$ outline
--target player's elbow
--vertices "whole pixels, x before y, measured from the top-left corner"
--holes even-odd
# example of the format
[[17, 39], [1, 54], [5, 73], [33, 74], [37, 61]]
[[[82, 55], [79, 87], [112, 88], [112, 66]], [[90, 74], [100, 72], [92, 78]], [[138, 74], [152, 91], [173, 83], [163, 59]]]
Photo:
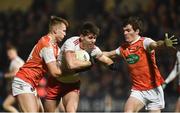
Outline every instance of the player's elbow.
[[61, 75], [62, 74], [52, 73], [51, 74], [52, 76], [56, 78], [60, 77]]

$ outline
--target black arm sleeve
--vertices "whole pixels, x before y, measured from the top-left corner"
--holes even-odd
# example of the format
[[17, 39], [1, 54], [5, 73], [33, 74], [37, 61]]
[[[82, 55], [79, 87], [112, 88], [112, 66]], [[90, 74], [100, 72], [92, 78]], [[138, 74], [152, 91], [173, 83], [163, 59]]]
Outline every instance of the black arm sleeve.
[[119, 62], [114, 62], [113, 64], [109, 65], [108, 64], [109, 69], [115, 71], [119, 71], [120, 69], [121, 63]]

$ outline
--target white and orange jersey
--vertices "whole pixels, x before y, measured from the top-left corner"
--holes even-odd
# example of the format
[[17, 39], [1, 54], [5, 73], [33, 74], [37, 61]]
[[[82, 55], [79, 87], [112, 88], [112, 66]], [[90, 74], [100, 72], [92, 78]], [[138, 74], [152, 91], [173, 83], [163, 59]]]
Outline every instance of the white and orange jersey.
[[20, 69], [15, 76], [25, 81], [26, 82], [30, 83], [33, 87], [36, 87], [41, 79], [47, 72], [47, 68], [46, 63], [53, 62], [51, 61], [56, 61], [58, 54], [59, 56], [60, 50], [56, 42], [54, 42], [50, 36], [46, 35], [47, 36], [42, 37], [34, 47], [31, 52], [29, 56], [29, 57], [25, 63]]
[[[58, 60], [61, 62], [64, 62], [62, 61], [63, 59], [63, 53], [67, 51], [78, 51], [83, 49], [81, 48], [80, 47], [80, 38], [79, 36], [75, 36], [73, 37], [72, 37], [66, 40], [64, 44], [62, 45], [61, 49], [62, 53], [61, 51], [60, 56], [58, 56]], [[65, 75], [58, 78], [59, 81], [67, 83], [71, 83], [74, 82], [79, 81], [79, 76], [76, 75], [78, 74], [73, 74], [71, 75]], [[99, 56], [103, 55], [102, 54], [102, 51], [98, 48], [100, 47], [94, 46], [94, 48], [90, 54], [90, 55], [94, 57]]]
[[121, 54], [123, 56], [127, 63], [129, 68], [129, 70], [133, 84], [132, 89], [139, 90], [147, 90], [155, 88], [161, 85], [164, 81], [162, 77], [156, 64], [155, 56], [155, 52], [154, 50], [150, 51], [148, 51], [148, 47], [151, 42], [155, 42], [152, 39], [148, 38], [141, 38], [139, 37], [136, 41], [131, 44], [126, 43], [118, 48], [116, 51], [117, 54]]

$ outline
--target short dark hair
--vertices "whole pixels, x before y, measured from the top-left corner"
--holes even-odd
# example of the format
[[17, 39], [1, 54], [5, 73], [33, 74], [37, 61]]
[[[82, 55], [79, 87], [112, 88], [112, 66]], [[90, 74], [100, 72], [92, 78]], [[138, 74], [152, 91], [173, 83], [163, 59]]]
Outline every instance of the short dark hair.
[[129, 24], [132, 25], [133, 29], [135, 30], [139, 29], [140, 34], [142, 31], [143, 33], [143, 22], [141, 18], [140, 17], [136, 17], [132, 16], [134, 17], [129, 17], [128, 19], [123, 22], [123, 27], [124, 27]]
[[85, 36], [89, 34], [90, 33], [91, 33], [98, 36], [100, 32], [100, 30], [94, 23], [90, 21], [85, 21], [87, 22], [84, 22], [80, 30], [80, 34], [84, 35]]
[[55, 16], [51, 16], [50, 18], [49, 29], [51, 32], [52, 26], [63, 23], [66, 25], [67, 28], [69, 25], [69, 24], [67, 20], [60, 17]]
[[9, 45], [8, 47], [7, 45], [7, 50], [13, 50], [17, 51], [17, 48], [13, 45]]

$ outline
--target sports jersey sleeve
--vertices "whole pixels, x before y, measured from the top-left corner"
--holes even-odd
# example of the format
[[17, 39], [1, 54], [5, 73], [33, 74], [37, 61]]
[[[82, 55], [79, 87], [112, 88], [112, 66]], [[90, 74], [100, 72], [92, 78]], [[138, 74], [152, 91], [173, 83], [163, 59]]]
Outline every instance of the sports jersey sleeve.
[[52, 46], [48, 46], [50, 47], [46, 47], [42, 48], [41, 53], [40, 51], [40, 56], [44, 59], [45, 63], [50, 63], [48, 62], [56, 61], [56, 59], [54, 55], [54, 51]]
[[150, 38], [145, 38], [143, 42], [144, 48], [146, 51], [147, 49], [152, 42], [156, 42]]
[[117, 55], [120, 55], [120, 47], [118, 47], [115, 51]]
[[99, 47], [95, 46], [95, 47], [90, 54], [92, 57], [98, 57], [102, 55], [103, 54]]
[[72, 40], [71, 41], [70, 39], [66, 41], [63, 46], [64, 51], [70, 51], [68, 50], [73, 51], [74, 51], [75, 44], [74, 44]]
[[18, 57], [15, 58], [15, 59], [11, 61], [9, 68], [10, 71], [18, 69], [22, 66], [23, 66], [24, 62], [23, 60]]
[[12, 61], [10, 65], [10, 70], [17, 69], [18, 69], [23, 65], [21, 64], [20, 63], [16, 61]]

